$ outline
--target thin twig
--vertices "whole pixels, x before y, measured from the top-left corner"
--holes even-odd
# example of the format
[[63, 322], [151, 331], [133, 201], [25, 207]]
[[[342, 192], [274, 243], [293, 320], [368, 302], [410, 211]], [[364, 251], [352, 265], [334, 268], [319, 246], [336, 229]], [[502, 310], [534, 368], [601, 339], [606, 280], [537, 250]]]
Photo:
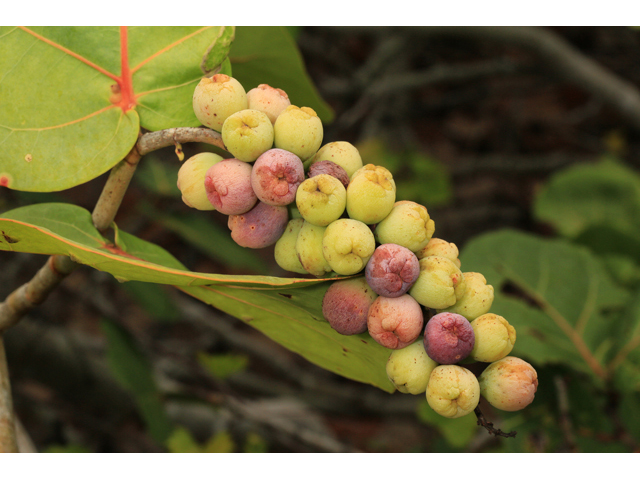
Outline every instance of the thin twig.
[[473, 410], [477, 418], [477, 425], [484, 427], [490, 434], [507, 438], [512, 438], [516, 436], [518, 432], [513, 431], [506, 433], [499, 429], [495, 429], [492, 422], [488, 421], [484, 416], [479, 407], [477, 407]]
[[538, 27], [491, 27], [468, 26], [464, 27], [417, 27], [413, 30], [418, 34], [465, 37], [475, 40], [484, 39], [510, 45], [515, 45], [530, 51], [538, 56], [543, 62], [556, 76], [581, 86], [616, 110], [630, 122], [635, 128], [640, 129], [640, 92], [632, 83], [619, 77], [579, 51], [560, 36], [547, 29]]
[[556, 388], [559, 412], [559, 422], [565, 441], [568, 451], [574, 453], [578, 451], [573, 430], [570, 414], [569, 415], [570, 408], [566, 384], [560, 375], [556, 375], [554, 378], [554, 383]]
[[18, 450], [11, 392], [11, 388], [6, 359], [3, 337], [0, 333], [0, 453], [17, 453]]

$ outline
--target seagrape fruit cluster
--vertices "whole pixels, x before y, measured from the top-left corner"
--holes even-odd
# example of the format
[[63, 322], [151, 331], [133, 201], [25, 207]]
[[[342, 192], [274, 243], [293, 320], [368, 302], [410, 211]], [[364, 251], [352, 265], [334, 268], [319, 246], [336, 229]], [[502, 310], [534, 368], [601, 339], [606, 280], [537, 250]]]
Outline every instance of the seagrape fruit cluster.
[[[532, 403], [538, 382], [535, 369], [523, 360], [509, 355], [516, 340], [516, 331], [504, 317], [490, 312], [495, 292], [480, 272], [463, 272], [456, 245], [434, 236], [436, 226], [426, 207], [410, 200], [396, 198], [396, 185], [391, 172], [384, 167], [364, 162], [356, 146], [344, 141], [323, 144], [323, 125], [313, 108], [293, 105], [285, 91], [263, 84], [247, 92], [237, 80], [221, 73], [202, 79], [194, 91], [193, 106], [197, 119], [205, 126], [219, 132], [232, 159], [204, 152], [185, 160], [177, 176], [184, 203], [198, 210], [215, 210], [227, 215], [231, 237], [238, 245], [248, 248], [274, 247], [275, 262], [285, 271], [322, 277], [329, 275], [349, 277], [333, 281], [323, 298], [322, 311], [326, 321], [341, 335], [367, 334], [390, 351], [385, 373], [400, 392], [426, 395], [427, 403], [440, 415], [454, 419], [473, 412], [482, 396], [495, 408], [514, 412]], [[463, 365], [478, 362], [488, 364], [478, 377]]]

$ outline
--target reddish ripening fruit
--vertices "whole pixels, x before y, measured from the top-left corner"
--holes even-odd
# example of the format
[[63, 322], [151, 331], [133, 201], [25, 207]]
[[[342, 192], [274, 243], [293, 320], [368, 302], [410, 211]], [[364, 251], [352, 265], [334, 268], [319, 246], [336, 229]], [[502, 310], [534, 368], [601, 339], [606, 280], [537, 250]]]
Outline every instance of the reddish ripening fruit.
[[267, 84], [261, 84], [257, 87], [252, 89], [247, 93], [247, 97], [249, 108], [258, 110], [264, 112], [268, 117], [273, 125], [277, 118], [291, 103], [287, 94], [281, 89], [272, 87]]
[[323, 160], [312, 164], [309, 169], [308, 176], [310, 178], [317, 176], [317, 175], [326, 174], [336, 178], [341, 182], [346, 189], [349, 183], [349, 177], [347, 173], [344, 168], [337, 164], [331, 161], [327, 160]]
[[293, 202], [296, 197], [297, 188], [304, 179], [304, 167], [299, 157], [292, 153], [281, 149], [270, 149], [258, 157], [254, 164], [251, 176], [251, 185], [259, 200], [270, 205], [287, 205]]
[[359, 278], [337, 281], [332, 284], [323, 297], [322, 308], [323, 315], [334, 330], [343, 335], [351, 335], [363, 333], [367, 331], [367, 317], [369, 309], [371, 305], [377, 296], [367, 284], [363, 276]]
[[428, 322], [424, 334], [424, 341], [425, 349], [429, 357], [441, 364], [455, 364], [464, 359], [468, 356], [473, 348], [475, 340], [474, 332], [468, 320], [461, 315], [452, 313], [445, 312], [433, 316]]
[[370, 307], [368, 317], [368, 332], [374, 340], [383, 346], [392, 349], [398, 349], [406, 347], [415, 341], [421, 333], [423, 325], [423, 315], [420, 305], [411, 297], [406, 294], [400, 297], [392, 298], [378, 296]]
[[420, 272], [419, 262], [415, 254], [406, 248], [395, 244], [384, 244], [377, 247], [365, 268], [365, 275], [368, 283], [375, 292], [379, 295], [387, 297], [398, 297], [405, 294], [417, 279]]
[[236, 159], [226, 159], [210, 167], [205, 176], [205, 189], [209, 200], [214, 207], [220, 212], [226, 215], [236, 215], [244, 213], [248, 211], [255, 205], [258, 200], [251, 186], [251, 173], [252, 169], [251, 165]]
[[258, 202], [254, 208], [243, 214], [229, 216], [228, 225], [231, 231], [231, 237], [238, 245], [248, 248], [262, 248], [275, 244], [285, 231], [288, 221], [288, 211], [286, 207], [282, 206], [274, 206], [268, 205], [262, 202]]
[[479, 378], [480, 390], [482, 396], [493, 406], [498, 409], [511, 412], [523, 409], [533, 401], [538, 385], [537, 371], [527, 362], [511, 355], [492, 363], [483, 371]]

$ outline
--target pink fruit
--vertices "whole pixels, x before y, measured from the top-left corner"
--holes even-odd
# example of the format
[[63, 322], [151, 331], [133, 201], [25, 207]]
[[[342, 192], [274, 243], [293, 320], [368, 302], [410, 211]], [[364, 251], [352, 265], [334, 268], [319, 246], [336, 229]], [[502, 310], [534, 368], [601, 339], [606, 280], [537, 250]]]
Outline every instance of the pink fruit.
[[424, 338], [425, 349], [429, 357], [441, 364], [455, 364], [464, 359], [468, 356], [473, 348], [475, 340], [474, 332], [468, 320], [461, 315], [447, 312], [443, 312], [434, 316], [429, 320], [425, 329]]
[[248, 211], [255, 205], [258, 200], [251, 186], [251, 174], [252, 168], [250, 164], [234, 159], [226, 159], [214, 165], [208, 169], [205, 178], [205, 188], [207, 197], [213, 206], [220, 212], [227, 215], [235, 215], [242, 214]]
[[322, 303], [322, 309], [323, 315], [334, 330], [343, 335], [350, 335], [363, 333], [367, 331], [367, 317], [369, 309], [371, 305], [377, 296], [371, 289], [363, 278], [359, 278], [337, 281], [332, 284], [324, 295]]
[[270, 205], [287, 205], [293, 202], [296, 197], [297, 188], [304, 179], [304, 169], [301, 159], [292, 153], [281, 149], [270, 149], [258, 157], [254, 164], [251, 176], [251, 184], [254, 191], [259, 200]]
[[406, 294], [400, 297], [392, 298], [378, 296], [370, 307], [368, 317], [368, 331], [373, 339], [385, 347], [392, 349], [398, 349], [406, 347], [415, 341], [421, 333], [423, 325], [423, 317], [420, 305], [411, 297]]
[[365, 275], [368, 283], [375, 292], [379, 295], [387, 297], [398, 297], [405, 294], [417, 279], [420, 273], [420, 269], [419, 262], [415, 254], [406, 248], [395, 244], [384, 244], [377, 247], [367, 264], [365, 270]]
[[229, 216], [228, 225], [231, 231], [231, 237], [238, 245], [249, 248], [262, 248], [275, 244], [284, 232], [288, 221], [288, 211], [286, 207], [282, 206], [274, 206], [268, 205], [262, 202], [258, 202], [254, 208], [243, 214]]

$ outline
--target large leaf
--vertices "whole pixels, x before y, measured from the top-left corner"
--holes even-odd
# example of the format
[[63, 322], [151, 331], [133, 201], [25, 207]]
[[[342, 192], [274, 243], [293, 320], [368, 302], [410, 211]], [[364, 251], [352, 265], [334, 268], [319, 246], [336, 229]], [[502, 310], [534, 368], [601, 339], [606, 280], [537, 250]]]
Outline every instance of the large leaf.
[[614, 160], [604, 160], [598, 163], [573, 166], [555, 175], [540, 192], [534, 204], [534, 213], [537, 218], [553, 225], [560, 234], [570, 237], [575, 237], [591, 226], [605, 226], [640, 237], [640, 176], [637, 172]]
[[312, 107], [325, 124], [333, 120], [333, 111], [319, 95], [314, 85], [307, 74], [302, 58], [294, 40], [285, 27], [269, 26], [246, 26], [237, 28], [236, 36], [229, 55], [233, 68], [233, 76], [244, 86], [247, 91], [261, 84], [267, 84], [285, 91], [294, 105]]
[[12, 210], [0, 216], [0, 249], [34, 253], [69, 255], [78, 262], [112, 274], [121, 281], [134, 280], [174, 285], [189, 294], [248, 323], [282, 345], [322, 367], [351, 379], [370, 384], [390, 392], [395, 389], [386, 376], [385, 365], [390, 351], [376, 343], [368, 334], [345, 336], [336, 333], [323, 318], [321, 308], [322, 298], [332, 279], [306, 279], [257, 276], [234, 276], [188, 271], [171, 255], [161, 248], [118, 230], [115, 245], [110, 244], [93, 226], [90, 213], [78, 206], [67, 204], [38, 204]]
[[158, 443], [162, 443], [168, 439], [172, 429], [172, 425], [166, 413], [160, 393], [157, 388], [153, 373], [152, 367], [144, 354], [140, 350], [129, 333], [119, 326], [111, 322], [103, 321], [101, 326], [107, 338], [108, 343], [107, 354], [107, 359], [112, 372], [121, 385], [133, 394], [141, 414], [147, 425], [150, 434]]
[[467, 245], [461, 255], [463, 271], [481, 272], [495, 289], [495, 298], [491, 311], [505, 317], [516, 329], [518, 337], [512, 354], [526, 357], [537, 363], [563, 363], [592, 374], [603, 380], [608, 376], [607, 363], [614, 353], [612, 349], [615, 342], [612, 320], [607, 311], [623, 307], [628, 298], [626, 292], [614, 284], [597, 258], [584, 248], [559, 240], [547, 240], [519, 232], [504, 230], [476, 238]]
[[[202, 76], [200, 65], [207, 50], [216, 52], [218, 62], [229, 47], [221, 49], [211, 48], [220, 35], [226, 43], [229, 31], [221, 27], [0, 27], [0, 154], [0, 185], [23, 191], [54, 191], [69, 188], [99, 176], [125, 157], [135, 143], [141, 126], [149, 130], [200, 125], [192, 111], [192, 90]], [[208, 57], [208, 63], [214, 62], [214, 57]]]

